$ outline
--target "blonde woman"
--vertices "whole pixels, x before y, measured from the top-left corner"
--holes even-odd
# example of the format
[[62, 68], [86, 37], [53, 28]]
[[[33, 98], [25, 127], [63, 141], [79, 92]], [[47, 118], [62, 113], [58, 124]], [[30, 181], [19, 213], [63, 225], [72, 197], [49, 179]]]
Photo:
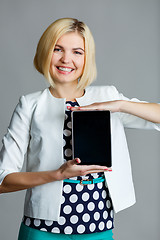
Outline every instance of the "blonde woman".
[[[132, 179], [130, 160], [124, 131], [124, 127], [152, 129], [160, 130], [160, 104], [141, 102], [136, 99], [129, 99], [120, 94], [114, 86], [89, 86], [96, 77], [95, 50], [95, 44], [90, 30], [84, 23], [72, 18], [62, 18], [52, 23], [43, 34], [39, 41], [34, 60], [34, 66], [48, 81], [50, 86], [42, 91], [35, 92], [21, 97], [14, 111], [7, 133], [3, 139], [3, 146], [0, 155], [0, 193], [12, 192], [27, 189], [24, 208], [24, 215], [19, 234], [19, 240], [28, 240], [71, 239], [75, 240], [82, 239], [102, 239], [109, 240], [113, 239], [114, 217], [114, 212], [118, 212], [131, 206], [135, 203], [135, 194]], [[100, 110], [111, 110], [112, 152], [112, 169], [105, 166], [92, 165], [84, 166], [79, 164], [80, 158], [72, 159], [71, 132], [71, 111], [76, 110], [82, 111], [95, 109]], [[27, 161], [26, 172], [20, 172], [23, 164], [25, 154], [27, 154]], [[92, 179], [92, 181], [85, 181], [85, 179]]]

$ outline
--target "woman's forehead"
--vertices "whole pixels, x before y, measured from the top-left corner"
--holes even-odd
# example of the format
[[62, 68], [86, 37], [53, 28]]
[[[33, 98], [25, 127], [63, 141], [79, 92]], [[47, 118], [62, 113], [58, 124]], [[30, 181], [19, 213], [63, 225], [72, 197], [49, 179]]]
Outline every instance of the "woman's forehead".
[[68, 46], [72, 46], [72, 48], [76, 48], [79, 47], [84, 48], [84, 38], [77, 32], [69, 32], [67, 33], [66, 33], [59, 38], [56, 43], [56, 45], [59, 45], [63, 47], [70, 45]]

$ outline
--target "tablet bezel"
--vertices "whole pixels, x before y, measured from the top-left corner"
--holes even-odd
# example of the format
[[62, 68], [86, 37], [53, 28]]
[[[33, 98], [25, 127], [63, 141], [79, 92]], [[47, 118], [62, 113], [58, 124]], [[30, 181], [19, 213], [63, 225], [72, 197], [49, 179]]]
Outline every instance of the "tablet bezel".
[[[110, 148], [111, 148], [111, 112], [108, 110], [83, 110], [85, 111], [81, 110], [74, 110], [76, 111], [72, 111], [71, 115], [72, 129], [72, 153], [73, 159], [76, 157], [78, 157], [74, 155], [75, 150], [74, 149], [74, 136], [73, 123], [74, 125], [73, 117], [74, 113], [79, 112], [99, 112], [99, 111], [103, 112], [107, 112], [107, 115], [109, 112], [109, 124], [110, 130], [109, 134], [110, 134], [109, 136], [110, 140]], [[110, 166], [106, 166], [108, 167], [112, 167], [112, 156], [111, 149], [110, 150]]]

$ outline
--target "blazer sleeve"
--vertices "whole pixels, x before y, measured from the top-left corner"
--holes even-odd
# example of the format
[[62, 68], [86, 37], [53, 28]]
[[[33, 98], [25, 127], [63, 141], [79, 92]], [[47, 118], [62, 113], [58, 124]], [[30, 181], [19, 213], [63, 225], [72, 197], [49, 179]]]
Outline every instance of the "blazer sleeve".
[[2, 142], [2, 148], [0, 152], [0, 184], [1, 184], [4, 178], [9, 174], [15, 172], [19, 172], [22, 168], [24, 160], [25, 153], [26, 153], [29, 141], [30, 135], [30, 125], [29, 108], [28, 108], [26, 100], [24, 96], [20, 97], [19, 102], [16, 107], [13, 113], [6, 135], [3, 137]]
[[[160, 124], [158, 123], [154, 123], [143, 119], [138, 117], [131, 114], [123, 113], [119, 113], [120, 118], [124, 126], [124, 127], [129, 128], [147, 129], [154, 129], [160, 131]], [[136, 102], [148, 103], [145, 101], [140, 101], [140, 100], [136, 98], [132, 98], [130, 99], [126, 97], [121, 93], [120, 94], [114, 86], [112, 86], [115, 92], [116, 99], [129, 101]]]

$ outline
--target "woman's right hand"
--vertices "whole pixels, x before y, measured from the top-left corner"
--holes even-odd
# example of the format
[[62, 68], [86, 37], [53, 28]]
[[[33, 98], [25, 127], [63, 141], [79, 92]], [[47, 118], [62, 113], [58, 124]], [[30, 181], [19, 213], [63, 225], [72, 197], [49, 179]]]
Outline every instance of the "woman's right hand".
[[82, 176], [90, 173], [94, 173], [106, 171], [111, 171], [111, 168], [107, 168], [106, 166], [90, 165], [79, 165], [77, 164], [81, 162], [79, 158], [75, 158], [77, 159], [67, 161], [67, 162], [62, 165], [59, 169], [55, 170], [46, 171], [34, 172], [16, 172], [8, 174], [0, 185], [0, 194], [3, 193], [18, 191], [26, 189], [31, 188], [44, 184], [73, 177], [78, 176]]
[[112, 171], [112, 169], [105, 166], [93, 165], [77, 165], [82, 161], [78, 158], [74, 158], [76, 159], [70, 160], [66, 162], [57, 170], [58, 172], [58, 180], [63, 180], [69, 178], [78, 176], [82, 176], [86, 175], [90, 173], [95, 173], [107, 171]]

